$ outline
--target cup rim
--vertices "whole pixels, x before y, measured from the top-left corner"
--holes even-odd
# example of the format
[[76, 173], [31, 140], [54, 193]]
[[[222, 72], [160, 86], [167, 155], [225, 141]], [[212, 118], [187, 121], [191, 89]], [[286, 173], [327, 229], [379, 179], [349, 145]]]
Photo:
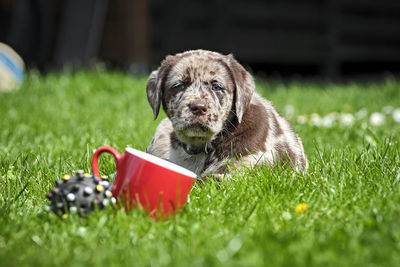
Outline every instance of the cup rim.
[[153, 155], [133, 148], [128, 147], [124, 150], [128, 153], [139, 157], [143, 159], [152, 163], [170, 170], [184, 175], [194, 179], [197, 178], [197, 174], [183, 167], [171, 162], [158, 157]]

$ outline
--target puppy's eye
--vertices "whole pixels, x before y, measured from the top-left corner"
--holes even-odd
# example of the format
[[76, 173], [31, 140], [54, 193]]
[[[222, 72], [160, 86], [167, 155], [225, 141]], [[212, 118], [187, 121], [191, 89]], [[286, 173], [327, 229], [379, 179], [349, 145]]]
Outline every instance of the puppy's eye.
[[222, 87], [218, 86], [220, 85], [214, 84], [212, 86], [212, 90], [215, 91], [221, 91], [222, 89]]
[[185, 88], [185, 84], [181, 83], [182, 84], [178, 84], [173, 87], [174, 89], [179, 90], [183, 90]]

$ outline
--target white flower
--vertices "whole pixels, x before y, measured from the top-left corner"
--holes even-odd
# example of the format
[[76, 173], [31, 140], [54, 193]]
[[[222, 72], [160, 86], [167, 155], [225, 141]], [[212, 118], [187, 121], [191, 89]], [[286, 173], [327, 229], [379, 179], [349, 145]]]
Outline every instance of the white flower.
[[292, 118], [294, 114], [294, 107], [291, 105], [286, 105], [284, 108], [285, 116], [288, 118]]
[[400, 123], [400, 108], [398, 108], [394, 110], [392, 115], [393, 115], [394, 122], [395, 121], [399, 123]]
[[340, 123], [344, 126], [350, 126], [354, 124], [354, 120], [355, 120], [353, 115], [349, 113], [344, 113], [346, 114], [342, 114], [340, 118]]
[[365, 118], [368, 114], [368, 113], [367, 109], [363, 108], [364, 109], [359, 110], [355, 115], [358, 120]]
[[313, 126], [320, 126], [321, 124], [321, 118], [319, 114], [313, 113], [310, 116], [310, 124]]
[[391, 106], [386, 106], [382, 108], [382, 112], [385, 114], [391, 114], [394, 108]]
[[338, 120], [340, 118], [340, 114], [336, 112], [332, 112], [326, 115], [334, 120]]
[[285, 210], [282, 214], [282, 218], [285, 220], [291, 220], [292, 219], [292, 215], [290, 213], [286, 211]]
[[299, 124], [303, 124], [307, 122], [307, 117], [302, 115], [301, 115], [297, 117], [297, 121]]
[[85, 236], [86, 234], [86, 228], [81, 226], [77, 229], [77, 234], [81, 236]]
[[330, 128], [334, 125], [334, 120], [333, 116], [332, 116], [326, 115], [328, 116], [323, 117], [321, 121], [321, 124], [323, 127]]
[[384, 124], [385, 122], [385, 118], [384, 114], [377, 112], [375, 112], [371, 114], [370, 119], [370, 123], [374, 126], [379, 126]]

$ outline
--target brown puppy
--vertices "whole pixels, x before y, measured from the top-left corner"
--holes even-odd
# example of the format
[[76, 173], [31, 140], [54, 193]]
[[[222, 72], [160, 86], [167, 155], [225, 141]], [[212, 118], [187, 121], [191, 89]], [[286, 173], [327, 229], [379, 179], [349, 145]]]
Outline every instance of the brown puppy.
[[272, 104], [256, 93], [254, 81], [251, 75], [230, 55], [226, 56], [215, 52], [200, 50], [193, 50], [171, 56], [167, 56], [158, 70], [151, 73], [146, 89], [149, 102], [154, 112], [154, 118], [157, 118], [161, 104], [168, 117], [160, 123], [148, 148], [147, 152], [170, 161], [187, 168], [202, 176], [212, 174], [224, 174], [232, 164], [239, 168], [243, 165], [252, 166], [258, 164], [267, 164], [272, 165], [278, 162], [291, 164], [297, 170], [305, 171], [308, 165], [301, 140], [289, 124], [275, 109]]

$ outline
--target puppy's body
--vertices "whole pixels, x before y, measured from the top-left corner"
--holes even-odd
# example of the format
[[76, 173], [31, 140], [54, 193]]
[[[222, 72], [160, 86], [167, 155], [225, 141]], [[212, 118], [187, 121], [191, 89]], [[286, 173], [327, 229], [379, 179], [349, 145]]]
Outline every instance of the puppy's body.
[[155, 118], [157, 117], [161, 103], [168, 117], [161, 122], [148, 148], [147, 152], [170, 161], [194, 171], [199, 175], [222, 174], [226, 172], [232, 164], [239, 168], [243, 165], [251, 166], [262, 164], [272, 165], [278, 162], [291, 164], [298, 170], [306, 170], [308, 165], [301, 141], [289, 124], [275, 109], [272, 104], [254, 92], [255, 87], [253, 79], [249, 73], [231, 56], [224, 56], [218, 53], [201, 50], [195, 50], [167, 57], [159, 69], [151, 74], [147, 88], [148, 99], [153, 109]]

